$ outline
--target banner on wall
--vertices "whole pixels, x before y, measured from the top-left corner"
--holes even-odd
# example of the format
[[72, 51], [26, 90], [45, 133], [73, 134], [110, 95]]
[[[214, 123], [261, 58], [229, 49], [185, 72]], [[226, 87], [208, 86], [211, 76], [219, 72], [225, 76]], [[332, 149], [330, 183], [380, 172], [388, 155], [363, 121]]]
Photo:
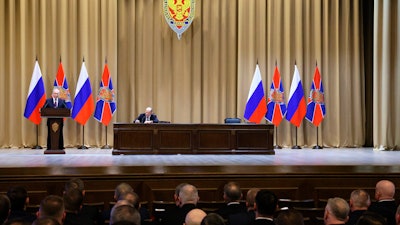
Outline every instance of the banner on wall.
[[181, 39], [182, 33], [186, 31], [191, 24], [194, 18], [195, 12], [195, 0], [163, 0], [163, 10], [166, 21], [172, 30], [176, 33], [179, 40]]

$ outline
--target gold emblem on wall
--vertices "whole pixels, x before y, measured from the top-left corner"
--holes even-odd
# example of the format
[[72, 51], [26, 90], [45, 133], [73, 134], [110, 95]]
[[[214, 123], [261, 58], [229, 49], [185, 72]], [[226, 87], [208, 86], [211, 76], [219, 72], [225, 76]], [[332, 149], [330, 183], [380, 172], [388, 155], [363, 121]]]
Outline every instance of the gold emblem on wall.
[[179, 40], [181, 39], [182, 33], [186, 31], [192, 22], [194, 18], [195, 10], [195, 0], [163, 0], [163, 8], [164, 14], [166, 21], [172, 30], [176, 33]]

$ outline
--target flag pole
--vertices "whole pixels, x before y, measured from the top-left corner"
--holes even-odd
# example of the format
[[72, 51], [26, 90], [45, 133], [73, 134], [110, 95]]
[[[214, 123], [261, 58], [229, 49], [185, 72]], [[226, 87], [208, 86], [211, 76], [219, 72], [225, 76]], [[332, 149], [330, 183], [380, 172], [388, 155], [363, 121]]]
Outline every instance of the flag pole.
[[317, 144], [312, 148], [315, 149], [323, 149], [323, 147], [318, 144], [319, 139], [318, 136], [318, 126], [316, 127], [317, 133]]
[[82, 139], [83, 141], [81, 146], [77, 148], [80, 149], [84, 149], [82, 150], [87, 149], [89, 148], [85, 146], [84, 143], [84, 125], [82, 126], [83, 128], [82, 136], [83, 138]]
[[36, 125], [36, 145], [31, 148], [34, 149], [41, 149], [43, 148], [39, 145], [38, 144], [38, 139], [39, 127], [40, 126]]
[[295, 146], [292, 147], [292, 149], [301, 149], [301, 148], [297, 143], [297, 129], [298, 129], [296, 126], [296, 136], [295, 134], [296, 140], [295, 139], [296, 143]]
[[282, 147], [278, 145], [278, 137], [277, 126], [275, 126], [275, 144], [274, 149], [282, 149]]
[[105, 131], [106, 141], [106, 145], [105, 145], [100, 149], [111, 149], [111, 148], [107, 143], [107, 127], [109, 126], [105, 126], [106, 132]]

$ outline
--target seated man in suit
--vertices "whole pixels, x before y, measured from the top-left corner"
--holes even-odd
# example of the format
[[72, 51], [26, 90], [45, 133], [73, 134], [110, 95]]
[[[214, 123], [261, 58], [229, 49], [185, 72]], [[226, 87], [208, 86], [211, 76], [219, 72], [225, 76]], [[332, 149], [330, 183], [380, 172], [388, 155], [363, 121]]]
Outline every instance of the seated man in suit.
[[156, 114], [153, 114], [152, 109], [151, 107], [147, 107], [144, 113], [139, 114], [139, 116], [135, 119], [134, 123], [146, 123], [144, 124], [153, 123], [158, 123], [159, 121]]
[[[60, 90], [58, 88], [54, 88], [52, 92], [52, 94], [50, 98], [46, 99], [46, 101], [43, 107], [44, 108], [67, 108], [65, 101], [59, 97]], [[59, 149], [64, 149], [63, 136], [63, 122], [61, 122], [60, 127], [60, 134], [59, 145]], [[50, 149], [51, 143], [50, 133], [52, 128], [49, 119], [47, 122], [48, 129], [47, 148]]]

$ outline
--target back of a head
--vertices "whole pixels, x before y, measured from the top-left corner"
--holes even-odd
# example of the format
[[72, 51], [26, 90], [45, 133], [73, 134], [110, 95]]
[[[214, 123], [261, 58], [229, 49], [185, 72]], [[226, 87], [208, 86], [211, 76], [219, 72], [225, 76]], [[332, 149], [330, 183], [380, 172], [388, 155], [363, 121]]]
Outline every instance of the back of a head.
[[18, 187], [12, 187], [8, 190], [7, 195], [11, 203], [11, 210], [23, 210], [25, 207], [28, 196], [27, 192], [25, 188], [20, 186], [16, 186]]
[[41, 217], [43, 218], [39, 218], [34, 221], [33, 221], [32, 225], [60, 225], [60, 224], [55, 218], [49, 217]]
[[64, 193], [63, 199], [65, 208], [66, 211], [73, 212], [77, 212], [80, 210], [83, 203], [83, 196], [82, 192], [77, 189], [69, 189], [68, 191]]
[[1, 194], [0, 195], [0, 224], [4, 224], [3, 223], [8, 217], [11, 206], [10, 200], [9, 199], [7, 195]]
[[260, 189], [258, 188], [252, 188], [250, 189], [249, 189], [246, 195], [246, 203], [248, 208], [250, 208], [254, 207], [255, 199], [256, 195]]
[[395, 186], [393, 182], [388, 180], [380, 180], [376, 185], [376, 192], [380, 193], [379, 194], [379, 199], [376, 200], [391, 199], [394, 197], [395, 193]]
[[21, 218], [16, 219], [6, 221], [4, 224], [1, 225], [31, 225], [31, 223]]
[[337, 197], [333, 198], [329, 198], [327, 202], [326, 209], [338, 220], [342, 221], [346, 221], [347, 220], [350, 209], [350, 208], [347, 202], [342, 198]]
[[124, 221], [128, 221], [137, 225], [140, 225], [141, 219], [139, 211], [131, 205], [127, 204], [123, 205], [114, 206], [111, 212], [110, 219], [110, 225], [112, 225], [118, 222]]
[[227, 201], [231, 202], [232, 201], [239, 201], [242, 197], [242, 193], [239, 184], [235, 182], [230, 182], [224, 185], [224, 195]]
[[356, 224], [357, 225], [386, 225], [387, 223], [385, 218], [379, 214], [373, 212], [367, 211], [362, 215], [361, 215]]
[[126, 183], [122, 183], [118, 185], [115, 190], [115, 195], [114, 193], [115, 200], [122, 200], [124, 195], [129, 192], [133, 192], [134, 191], [132, 187], [128, 184]]
[[256, 210], [259, 215], [268, 216], [273, 216], [276, 210], [278, 202], [278, 198], [277, 197], [273, 192], [266, 190], [261, 190], [257, 193], [255, 201], [256, 203]]
[[133, 192], [128, 192], [122, 195], [121, 196], [119, 201], [121, 200], [125, 200], [127, 201], [136, 208], [139, 208], [139, 197], [136, 193], [132, 191]]
[[353, 190], [350, 196], [350, 200], [353, 206], [357, 208], [363, 208], [367, 209], [369, 207], [370, 203], [370, 197], [368, 193], [364, 190], [360, 189]]
[[192, 209], [192, 210], [188, 212], [185, 218], [185, 224], [188, 225], [200, 225], [203, 218], [207, 215], [203, 210], [199, 209]]
[[190, 203], [195, 204], [197, 204], [198, 200], [199, 200], [198, 191], [196, 187], [190, 184], [187, 184], [183, 186], [180, 191], [179, 196], [181, 204], [182, 205]]
[[304, 220], [303, 216], [299, 211], [292, 209], [288, 210], [282, 210], [278, 215], [274, 221], [275, 223], [275, 225], [304, 225]]
[[41, 202], [39, 210], [40, 216], [40, 218], [45, 217], [51, 217], [55, 218], [59, 221], [63, 216], [65, 211], [63, 199], [59, 196], [53, 195], [49, 195], [44, 198]]
[[209, 213], [209, 214], [205, 216], [201, 222], [201, 225], [225, 225], [225, 222], [223, 218], [219, 215], [215, 213]]
[[79, 178], [74, 178], [70, 179], [70, 180], [66, 182], [65, 187], [65, 191], [67, 191], [71, 189], [77, 189], [82, 192], [85, 190], [84, 186], [84, 182]]

